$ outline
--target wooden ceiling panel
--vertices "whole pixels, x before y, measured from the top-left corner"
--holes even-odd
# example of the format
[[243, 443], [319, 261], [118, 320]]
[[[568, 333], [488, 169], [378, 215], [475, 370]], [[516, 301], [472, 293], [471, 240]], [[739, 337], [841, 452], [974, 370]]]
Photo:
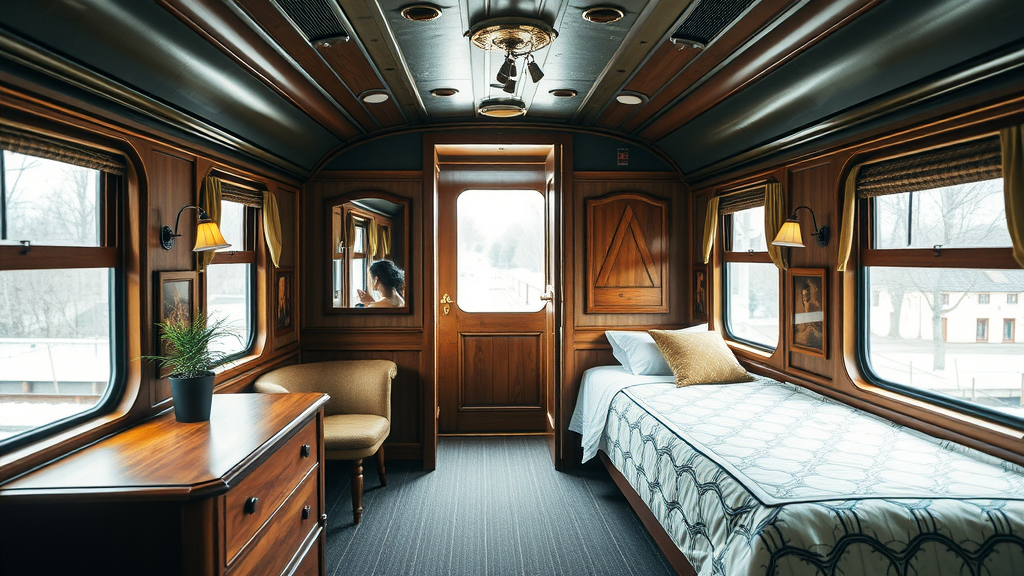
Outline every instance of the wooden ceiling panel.
[[[234, 0], [254, 22], [275, 40], [316, 82], [326, 92], [368, 133], [378, 128], [378, 124], [374, 117], [366, 110], [356, 96], [358, 92], [350, 89], [331, 67], [321, 57], [305, 38], [293, 25], [290, 20], [271, 3], [264, 0]], [[361, 53], [358, 57], [365, 60]]]
[[[369, 90], [388, 90], [386, 86], [377, 73], [356, 42], [351, 41], [332, 44], [328, 47], [318, 46], [314, 49], [341, 78], [349, 89], [357, 96]], [[379, 104], [361, 104], [375, 119], [380, 126], [385, 128], [406, 125], [406, 120], [394, 100], [394, 95], [389, 92], [389, 100]]]
[[[660, 74], [651, 73], [650, 78], [661, 78], [665, 84], [655, 93], [648, 94], [650, 98], [646, 105], [622, 125], [621, 129], [627, 132], [631, 132], [672, 104], [674, 100], [711, 72], [737, 50], [747, 42], [749, 38], [785, 12], [792, 5], [792, 0], [762, 0], [753, 6], [744, 17], [736, 22], [706, 48], [688, 62], [677, 61], [681, 68], [671, 69], [662, 61], [649, 60], [644, 67], [659, 67]], [[638, 76], [647, 76], [643, 69]]]
[[[666, 103], [656, 123], [640, 127], [642, 137], [658, 140], [790, 60], [881, 2], [881, 0], [838, 0], [822, 4], [808, 4], [786, 18], [779, 21], [777, 26], [769, 30], [720, 69], [715, 70], [713, 79], [696, 86], [683, 98], [674, 104]], [[638, 124], [636, 116], [627, 123], [626, 130], [634, 130]]]
[[[699, 55], [698, 51], [690, 49], [682, 49], [668, 41], [664, 41], [634, 77], [627, 83], [625, 90], [636, 92], [649, 96], [658, 92], [675, 73], [683, 68]], [[629, 106], [620, 104], [616, 100], [611, 100], [596, 122], [599, 126], [611, 129], [617, 129], [627, 120], [645, 106], [647, 102], [640, 105]]]

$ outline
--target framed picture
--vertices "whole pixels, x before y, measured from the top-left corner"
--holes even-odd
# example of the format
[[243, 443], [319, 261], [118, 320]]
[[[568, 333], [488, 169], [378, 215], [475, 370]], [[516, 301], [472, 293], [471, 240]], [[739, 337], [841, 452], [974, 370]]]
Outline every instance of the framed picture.
[[826, 269], [789, 269], [789, 290], [792, 313], [789, 332], [790, 349], [815, 356], [827, 357], [827, 339], [828, 317], [826, 290]]
[[692, 290], [693, 298], [692, 321], [695, 323], [704, 323], [708, 322], [708, 313], [707, 309], [708, 305], [707, 292], [707, 267], [702, 265], [700, 266], [694, 266], [692, 273]]
[[275, 276], [274, 288], [275, 296], [275, 312], [274, 316], [275, 328], [275, 335], [292, 331], [294, 327], [292, 312], [293, 292], [293, 271], [290, 269], [277, 269]]
[[[198, 299], [198, 274], [192, 270], [183, 272], [157, 272], [156, 317], [156, 322], [160, 323], [166, 320], [181, 321], [190, 321], [195, 318]], [[166, 350], [158, 332], [156, 346], [158, 355], [164, 355]], [[158, 377], [166, 377], [166, 371], [160, 372], [158, 368]]]

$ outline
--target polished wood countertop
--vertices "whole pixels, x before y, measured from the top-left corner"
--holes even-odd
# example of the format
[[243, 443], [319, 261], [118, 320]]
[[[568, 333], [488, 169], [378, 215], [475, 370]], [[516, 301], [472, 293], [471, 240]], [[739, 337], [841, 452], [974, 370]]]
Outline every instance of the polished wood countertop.
[[0, 498], [21, 500], [36, 498], [73, 497], [87, 495], [94, 499], [169, 499], [184, 500], [213, 495], [226, 491], [243, 478], [272, 452], [271, 448], [284, 441], [300, 429], [299, 424], [313, 417], [330, 396], [315, 394], [218, 394], [214, 396], [210, 421], [199, 423], [178, 423], [172, 410], [106, 438], [0, 486]]

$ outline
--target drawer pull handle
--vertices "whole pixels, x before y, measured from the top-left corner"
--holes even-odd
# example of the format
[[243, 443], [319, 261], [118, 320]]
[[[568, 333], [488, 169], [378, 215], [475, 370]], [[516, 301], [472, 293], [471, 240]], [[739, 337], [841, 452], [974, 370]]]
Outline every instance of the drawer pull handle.
[[255, 514], [259, 498], [255, 497], [251, 497], [246, 500], [244, 507], [244, 512], [247, 514]]
[[303, 507], [302, 512], [301, 519], [305, 520], [309, 518], [311, 513], [311, 506], [307, 505]]
[[301, 456], [304, 458], [308, 458], [311, 454], [311, 449], [310, 445], [304, 443], [301, 447]]

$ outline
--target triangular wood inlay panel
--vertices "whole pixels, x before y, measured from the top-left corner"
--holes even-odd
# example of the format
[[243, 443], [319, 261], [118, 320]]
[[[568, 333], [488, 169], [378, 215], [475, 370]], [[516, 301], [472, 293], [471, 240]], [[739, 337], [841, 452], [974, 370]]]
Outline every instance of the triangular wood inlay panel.
[[598, 276], [595, 287], [657, 287], [660, 283], [660, 275], [656, 269], [642, 231], [636, 220], [632, 207], [627, 205], [614, 233], [612, 243]]

